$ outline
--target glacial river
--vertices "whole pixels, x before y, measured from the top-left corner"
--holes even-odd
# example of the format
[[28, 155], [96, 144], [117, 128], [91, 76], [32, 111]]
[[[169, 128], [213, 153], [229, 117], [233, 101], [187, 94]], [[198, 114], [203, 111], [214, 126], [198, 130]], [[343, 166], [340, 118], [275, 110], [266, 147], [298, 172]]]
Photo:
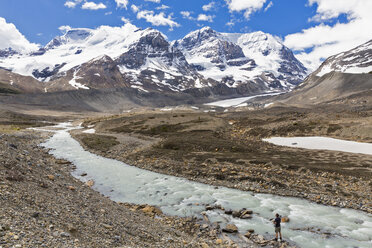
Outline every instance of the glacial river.
[[[290, 240], [302, 247], [308, 248], [321, 247], [334, 248], [353, 247], [372, 247], [372, 216], [360, 211], [321, 205], [297, 198], [277, 196], [268, 194], [258, 194], [221, 187], [216, 187], [190, 181], [186, 179], [156, 173], [137, 168], [116, 160], [101, 157], [84, 150], [77, 141], [72, 138], [68, 131], [77, 128], [67, 123], [59, 125], [54, 134], [48, 141], [41, 145], [51, 149], [50, 153], [57, 158], [64, 159], [72, 162], [77, 168], [73, 175], [83, 181], [91, 179], [95, 181], [94, 189], [109, 197], [114, 201], [155, 205], [161, 208], [164, 213], [169, 215], [201, 217], [201, 212], [205, 210], [205, 204], [219, 204], [226, 209], [239, 210], [243, 208], [251, 209], [254, 213], [252, 219], [245, 220], [233, 218], [219, 210], [206, 211], [207, 215], [212, 222], [219, 221], [222, 227], [228, 223], [234, 223], [242, 234], [249, 229], [254, 229], [256, 233], [272, 238], [274, 229], [270, 219], [277, 213], [290, 218], [290, 222], [282, 224], [282, 231], [284, 239]], [[87, 173], [87, 177], [79, 177], [83, 173]], [[328, 232], [332, 235], [323, 235]]]

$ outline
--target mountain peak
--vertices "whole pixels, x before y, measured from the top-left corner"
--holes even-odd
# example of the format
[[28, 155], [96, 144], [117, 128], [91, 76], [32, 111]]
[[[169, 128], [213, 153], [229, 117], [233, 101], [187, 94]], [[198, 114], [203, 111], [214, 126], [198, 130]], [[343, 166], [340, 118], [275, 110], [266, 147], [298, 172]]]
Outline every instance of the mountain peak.
[[[269, 34], [260, 31], [249, 33], [220, 33], [208, 27], [203, 28], [192, 32], [173, 44], [186, 54], [186, 59], [204, 76], [220, 81], [227, 77], [233, 79], [232, 87], [254, 80], [262, 80], [264, 75], [267, 84], [273, 87], [280, 87], [288, 89], [301, 82], [306, 75], [306, 68], [296, 59], [291, 51], [283, 45], [279, 39]], [[271, 75], [269, 79], [267, 75]]]
[[215, 32], [215, 30], [213, 30], [210, 26], [206, 26], [204, 27], [198, 30], [200, 30], [200, 32]]
[[82, 28], [74, 28], [72, 29], [68, 29], [65, 33], [64, 35], [56, 37], [45, 46], [46, 49], [52, 49], [61, 45], [74, 42], [74, 43], [79, 42], [85, 40], [92, 35], [92, 29]]

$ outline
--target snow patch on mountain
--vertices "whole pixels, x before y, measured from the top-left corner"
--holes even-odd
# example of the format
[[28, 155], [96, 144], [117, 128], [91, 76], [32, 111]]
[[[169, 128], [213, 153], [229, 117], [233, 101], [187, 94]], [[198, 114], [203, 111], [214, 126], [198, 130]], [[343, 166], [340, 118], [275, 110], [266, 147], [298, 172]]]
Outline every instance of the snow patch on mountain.
[[80, 83], [76, 82], [76, 80], [83, 78], [76, 75], [78, 72], [78, 70], [76, 70], [73, 75], [73, 77], [69, 82], [70, 85], [76, 89], [88, 89], [90, 88]]
[[330, 57], [325, 61], [323, 63], [317, 71], [315, 72], [316, 76], [320, 77], [330, 72], [334, 71], [346, 73], [353, 73], [355, 74], [368, 73], [372, 71], [372, 40], [357, 47], [346, 52], [341, 53]]

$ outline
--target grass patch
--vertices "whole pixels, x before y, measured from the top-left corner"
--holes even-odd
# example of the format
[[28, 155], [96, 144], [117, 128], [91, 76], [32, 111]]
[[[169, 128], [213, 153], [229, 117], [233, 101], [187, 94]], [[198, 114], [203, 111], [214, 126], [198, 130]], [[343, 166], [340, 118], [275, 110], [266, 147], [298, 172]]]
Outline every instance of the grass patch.
[[180, 124], [173, 124], [175, 125], [167, 124], [163, 124], [161, 125], [155, 126], [145, 130], [141, 130], [140, 133], [144, 134], [153, 135], [158, 135], [166, 133], [171, 133], [179, 131], [185, 128]]
[[103, 135], [89, 134], [80, 134], [82, 135], [78, 135], [78, 137], [83, 143], [85, 145], [89, 148], [92, 149], [99, 151], [105, 152], [109, 150], [114, 146], [119, 144], [119, 143], [115, 137]]

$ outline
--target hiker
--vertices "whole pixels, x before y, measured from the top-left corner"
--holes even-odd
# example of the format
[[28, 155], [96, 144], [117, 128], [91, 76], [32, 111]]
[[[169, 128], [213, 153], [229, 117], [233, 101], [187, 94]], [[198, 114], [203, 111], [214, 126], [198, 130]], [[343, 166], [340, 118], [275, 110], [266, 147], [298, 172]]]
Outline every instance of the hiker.
[[274, 223], [275, 231], [275, 241], [279, 240], [278, 239], [278, 232], [280, 236], [280, 241], [282, 241], [281, 226], [281, 219], [278, 213], [276, 213], [275, 216], [276, 217], [273, 222]]

